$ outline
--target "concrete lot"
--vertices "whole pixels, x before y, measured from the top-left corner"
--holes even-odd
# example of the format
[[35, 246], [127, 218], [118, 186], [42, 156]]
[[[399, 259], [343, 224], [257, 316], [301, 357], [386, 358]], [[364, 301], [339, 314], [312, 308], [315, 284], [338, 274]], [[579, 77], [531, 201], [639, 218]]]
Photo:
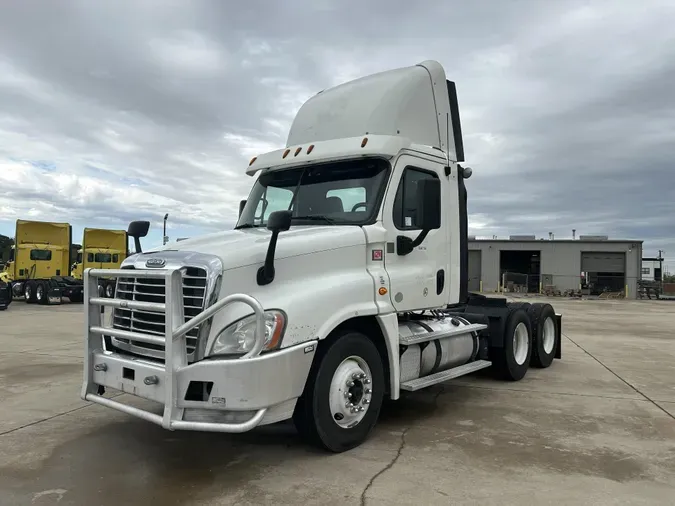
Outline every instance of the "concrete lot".
[[125, 415], [80, 401], [83, 317], [81, 304], [44, 308], [16, 301], [0, 318], [0, 505], [142, 505], [341, 504], [496, 504], [626, 504], [673, 505], [675, 497], [675, 303], [651, 301], [552, 301], [564, 318], [563, 359], [544, 371], [532, 369], [520, 383], [500, 383], [484, 375], [465, 378], [388, 403], [373, 437], [361, 447], [345, 454], [329, 455], [304, 446], [287, 423], [240, 435], [173, 433]]

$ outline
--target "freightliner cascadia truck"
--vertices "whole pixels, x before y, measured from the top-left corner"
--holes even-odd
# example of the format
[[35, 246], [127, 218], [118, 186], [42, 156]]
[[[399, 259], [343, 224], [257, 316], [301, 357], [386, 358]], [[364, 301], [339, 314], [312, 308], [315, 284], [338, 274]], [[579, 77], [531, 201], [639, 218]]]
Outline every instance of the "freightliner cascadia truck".
[[43, 304], [60, 304], [65, 296], [72, 302], [83, 302], [83, 282], [70, 276], [71, 262], [72, 228], [70, 224], [63, 223], [23, 220], [16, 220], [15, 243], [10, 253], [10, 259], [0, 277], [10, 283], [13, 295], [19, 297], [23, 295], [25, 302]]
[[[72, 269], [72, 276], [77, 279], [82, 279], [83, 270], [87, 268], [106, 269], [118, 269], [123, 261], [128, 255], [128, 236], [126, 230], [114, 230], [94, 228], [85, 228], [83, 234], [82, 249], [78, 251], [78, 258]], [[98, 289], [99, 296], [113, 297], [116, 279], [100, 278]]]
[[[381, 72], [322, 91], [306, 101], [294, 118], [285, 147], [253, 158], [245, 173], [256, 178], [234, 230], [198, 237], [129, 256], [117, 270], [85, 270], [86, 341], [82, 398], [170, 429], [239, 433], [291, 418], [305, 439], [335, 453], [351, 449], [367, 439], [378, 419], [383, 401], [487, 368], [506, 381], [522, 380], [530, 366], [545, 368], [561, 355], [561, 316], [547, 303], [510, 303], [505, 299], [468, 293], [467, 179], [473, 171], [465, 165], [456, 88], [437, 61], [426, 61], [413, 66]], [[103, 395], [110, 388], [160, 403], [164, 409], [140, 408]], [[115, 298], [97, 297], [99, 277], [117, 277]], [[131, 222], [129, 232], [138, 245], [147, 232], [148, 222]], [[112, 307], [111, 320], [102, 317], [102, 306]]]

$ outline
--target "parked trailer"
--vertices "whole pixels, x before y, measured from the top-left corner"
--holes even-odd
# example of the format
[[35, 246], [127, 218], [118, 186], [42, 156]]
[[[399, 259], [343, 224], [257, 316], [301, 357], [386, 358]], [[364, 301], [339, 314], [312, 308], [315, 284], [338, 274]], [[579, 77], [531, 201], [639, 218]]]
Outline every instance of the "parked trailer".
[[70, 276], [72, 235], [72, 227], [68, 223], [16, 220], [15, 243], [10, 252], [10, 259], [3, 272], [4, 279], [10, 283], [13, 295], [18, 297], [22, 296], [27, 303], [51, 304], [60, 304], [65, 296], [72, 302], [83, 302], [83, 282]]
[[[141, 418], [170, 429], [237, 433], [290, 418], [307, 440], [336, 453], [350, 449], [364, 442], [377, 422], [384, 397], [399, 399], [403, 390], [412, 392], [489, 367], [502, 379], [516, 381], [524, 378], [529, 366], [545, 368], [561, 355], [561, 317], [550, 304], [507, 303], [506, 299], [480, 296], [468, 293], [467, 181], [473, 171], [461, 165], [464, 156], [456, 89], [438, 62], [426, 62], [369, 76], [323, 91], [308, 100], [295, 116], [285, 148], [253, 157], [246, 171], [251, 176], [259, 174], [246, 201], [242, 203], [236, 230], [186, 240], [127, 258], [118, 271], [85, 270], [86, 344], [82, 398]], [[161, 415], [102, 395], [108, 387], [163, 404]], [[116, 277], [118, 292], [113, 300], [96, 296], [97, 281], [103, 275]], [[133, 222], [128, 230], [138, 244], [148, 222]], [[101, 307], [112, 307], [111, 321], [104, 322]]]

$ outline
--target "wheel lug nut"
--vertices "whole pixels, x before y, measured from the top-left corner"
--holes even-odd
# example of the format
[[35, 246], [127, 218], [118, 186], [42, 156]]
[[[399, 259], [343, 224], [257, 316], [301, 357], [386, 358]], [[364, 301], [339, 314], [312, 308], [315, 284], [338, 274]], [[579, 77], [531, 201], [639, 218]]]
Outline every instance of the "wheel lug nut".
[[366, 394], [371, 394], [372, 392], [373, 391], [369, 388], [366, 388], [365, 391]]
[[347, 387], [352, 387], [354, 386], [354, 382], [353, 381], [349, 381], [346, 383]]
[[366, 398], [367, 399], [363, 399], [362, 403], [365, 405], [368, 405], [370, 402], [370, 400]]
[[371, 380], [369, 379], [365, 379], [364, 382], [366, 384], [371, 384]]
[[359, 379], [359, 373], [353, 373], [352, 375], [352, 379], [357, 380], [355, 379]]

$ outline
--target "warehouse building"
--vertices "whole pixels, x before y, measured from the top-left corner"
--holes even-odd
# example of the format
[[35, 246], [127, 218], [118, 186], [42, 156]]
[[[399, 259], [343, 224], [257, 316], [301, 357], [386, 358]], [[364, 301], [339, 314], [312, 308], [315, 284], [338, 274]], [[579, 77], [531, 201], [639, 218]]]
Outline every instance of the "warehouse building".
[[624, 292], [628, 298], [636, 298], [638, 286], [642, 270], [642, 240], [612, 240], [605, 236], [581, 236], [577, 239], [555, 239], [551, 236], [547, 239], [530, 236], [512, 236], [508, 239], [483, 239], [469, 238], [469, 287], [470, 291], [541, 293], [550, 290], [564, 292], [568, 290], [581, 290], [583, 294], [596, 295], [605, 292]]

